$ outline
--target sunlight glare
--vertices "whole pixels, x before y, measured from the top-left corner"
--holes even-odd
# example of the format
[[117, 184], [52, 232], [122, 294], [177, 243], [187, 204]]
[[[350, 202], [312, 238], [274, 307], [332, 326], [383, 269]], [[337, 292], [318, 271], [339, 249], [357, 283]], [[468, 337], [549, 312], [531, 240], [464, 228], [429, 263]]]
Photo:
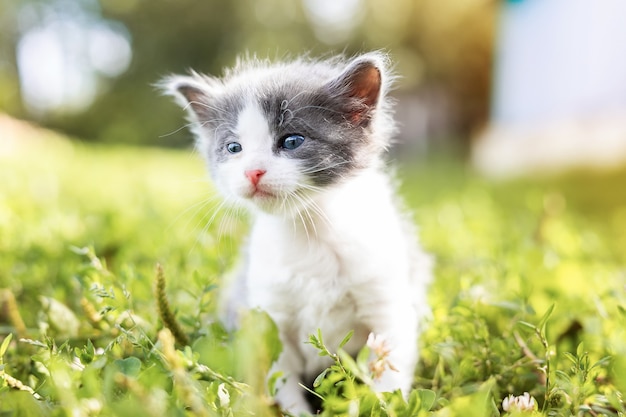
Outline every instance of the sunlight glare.
[[107, 23], [94, 23], [71, 15], [52, 13], [52, 17], [26, 31], [21, 37], [17, 45], [17, 62], [19, 74], [21, 93], [28, 109], [32, 114], [41, 117], [51, 113], [80, 111], [90, 105], [96, 98], [102, 76], [112, 78], [120, 75], [129, 67], [132, 56], [131, 44], [125, 31]]
[[346, 41], [363, 18], [363, 7], [362, 0], [345, 0], [341, 1], [333, 0], [304, 0], [305, 11], [308, 17], [315, 29], [316, 36], [323, 42], [330, 44], [334, 44], [341, 43]]

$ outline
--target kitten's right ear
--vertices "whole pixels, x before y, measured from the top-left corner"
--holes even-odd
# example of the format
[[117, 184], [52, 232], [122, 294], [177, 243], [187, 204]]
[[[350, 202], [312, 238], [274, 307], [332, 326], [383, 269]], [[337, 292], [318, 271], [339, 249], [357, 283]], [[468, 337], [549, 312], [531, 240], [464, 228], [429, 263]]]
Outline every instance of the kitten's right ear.
[[346, 118], [355, 124], [363, 126], [368, 124], [371, 118], [373, 112], [377, 106], [383, 93], [383, 73], [385, 73], [385, 56], [377, 52], [373, 52], [356, 57], [350, 62], [339, 76], [327, 85], [327, 89], [338, 96], [346, 99], [350, 104], [346, 110]]
[[180, 105], [187, 110], [190, 116], [196, 120], [205, 120], [210, 118], [210, 102], [216, 91], [215, 81], [205, 76], [200, 75], [193, 72], [191, 76], [183, 76], [175, 75], [164, 78], [158, 85], [162, 92], [167, 95], [173, 96]]

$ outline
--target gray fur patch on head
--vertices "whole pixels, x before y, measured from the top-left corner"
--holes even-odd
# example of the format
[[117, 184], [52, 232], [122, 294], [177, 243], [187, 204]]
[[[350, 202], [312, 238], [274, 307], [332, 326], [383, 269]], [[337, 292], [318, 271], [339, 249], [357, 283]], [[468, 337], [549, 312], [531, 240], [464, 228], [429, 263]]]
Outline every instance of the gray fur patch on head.
[[[357, 171], [378, 163], [382, 152], [389, 144], [395, 129], [390, 101], [386, 94], [393, 80], [386, 55], [377, 51], [348, 59], [337, 57], [320, 61], [303, 58], [288, 62], [273, 63], [255, 59], [240, 59], [235, 67], [227, 70], [222, 78], [215, 78], [194, 73], [187, 77], [171, 77], [164, 84], [164, 89], [186, 107], [200, 150], [209, 160], [209, 164], [218, 164], [229, 157], [224, 145], [227, 140], [232, 140], [238, 115], [246, 103], [256, 102], [267, 118], [270, 130], [274, 137], [273, 152], [286, 158], [297, 159], [313, 185], [323, 186], [335, 183]], [[291, 134], [303, 135], [305, 142], [296, 149], [287, 150], [280, 147], [280, 140]]]
[[[270, 123], [270, 127], [275, 138], [273, 152], [286, 158], [297, 159], [303, 167], [303, 171], [316, 186], [329, 185], [348, 175], [357, 168], [363, 167], [363, 161], [359, 160], [359, 150], [365, 146], [366, 133], [362, 128], [353, 126], [347, 121], [341, 100], [335, 100], [324, 91], [302, 91], [294, 93], [292, 89], [288, 88], [283, 91], [275, 91], [260, 99], [261, 107]], [[293, 134], [301, 135], [306, 139], [298, 149], [285, 150], [280, 147], [280, 139]]]

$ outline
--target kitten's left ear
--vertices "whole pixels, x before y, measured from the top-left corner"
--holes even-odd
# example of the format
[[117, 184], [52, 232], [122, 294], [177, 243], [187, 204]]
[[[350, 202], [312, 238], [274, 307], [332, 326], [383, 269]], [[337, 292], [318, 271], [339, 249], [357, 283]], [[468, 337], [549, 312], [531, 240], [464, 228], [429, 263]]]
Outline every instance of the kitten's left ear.
[[373, 111], [376, 107], [380, 99], [383, 85], [382, 75], [385, 67], [383, 55], [378, 53], [370, 53], [358, 57], [352, 60], [341, 74], [335, 79], [328, 84], [328, 88], [333, 92], [345, 98], [349, 99], [349, 104], [346, 110], [348, 120], [357, 125], [367, 125], [371, 117]]
[[196, 120], [205, 120], [210, 118], [210, 104], [211, 99], [215, 93], [217, 80], [192, 72], [192, 76], [180, 76], [176, 75], [164, 78], [158, 85], [162, 91], [166, 94], [174, 97], [178, 103], [186, 109], [191, 117]]

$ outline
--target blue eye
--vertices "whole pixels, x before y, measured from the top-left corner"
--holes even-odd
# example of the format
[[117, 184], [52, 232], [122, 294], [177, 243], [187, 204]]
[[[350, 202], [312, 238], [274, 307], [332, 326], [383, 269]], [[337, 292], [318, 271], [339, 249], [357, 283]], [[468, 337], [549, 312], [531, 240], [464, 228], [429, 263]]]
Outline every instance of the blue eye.
[[288, 135], [282, 138], [279, 142], [279, 146], [284, 149], [288, 150], [292, 150], [297, 148], [304, 142], [305, 138], [301, 135], [295, 134], [291, 134], [293, 135]]
[[226, 145], [228, 152], [233, 153], [237, 153], [242, 151], [242, 146], [237, 142], [231, 142]]

